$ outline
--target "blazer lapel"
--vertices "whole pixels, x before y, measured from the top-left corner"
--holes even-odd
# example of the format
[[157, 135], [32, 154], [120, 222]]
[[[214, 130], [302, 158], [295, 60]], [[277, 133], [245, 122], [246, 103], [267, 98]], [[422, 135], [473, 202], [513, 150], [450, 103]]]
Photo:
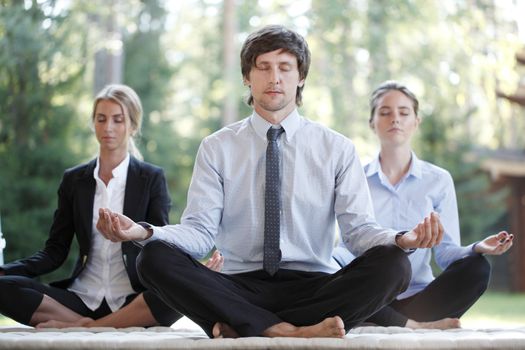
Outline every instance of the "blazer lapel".
[[123, 210], [123, 214], [129, 217], [134, 221], [139, 220], [138, 215], [141, 211], [142, 206], [145, 204], [143, 200], [144, 192], [145, 192], [146, 180], [142, 175], [139, 161], [135, 157], [130, 157], [130, 163], [128, 169]]
[[85, 243], [89, 248], [89, 245], [91, 240], [92, 228], [93, 213], [94, 197], [96, 188], [96, 184], [93, 175], [94, 169], [96, 165], [96, 159], [88, 163], [88, 164], [83, 174], [79, 174], [76, 186], [78, 193], [76, 206], [79, 208], [79, 213], [77, 213], [81, 221], [80, 227], [82, 227], [82, 233], [79, 232], [79, 239], [83, 240], [83, 242], [79, 242], [79, 244]]

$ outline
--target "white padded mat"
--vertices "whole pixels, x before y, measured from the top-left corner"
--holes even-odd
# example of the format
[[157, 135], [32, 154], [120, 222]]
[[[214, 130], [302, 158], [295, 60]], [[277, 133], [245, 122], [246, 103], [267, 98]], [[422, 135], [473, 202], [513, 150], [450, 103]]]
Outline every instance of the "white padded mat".
[[503, 329], [462, 329], [442, 331], [438, 330], [413, 330], [396, 327], [362, 327], [351, 330], [344, 339], [332, 339], [316, 338], [310, 339], [288, 338], [270, 338], [255, 337], [236, 339], [210, 339], [199, 329], [177, 329], [165, 327], [142, 328], [138, 327], [121, 329], [109, 328], [77, 328], [36, 330], [31, 328], [7, 328], [0, 328], [0, 349], [159, 349], [301, 349], [470, 349], [525, 349], [525, 328]]

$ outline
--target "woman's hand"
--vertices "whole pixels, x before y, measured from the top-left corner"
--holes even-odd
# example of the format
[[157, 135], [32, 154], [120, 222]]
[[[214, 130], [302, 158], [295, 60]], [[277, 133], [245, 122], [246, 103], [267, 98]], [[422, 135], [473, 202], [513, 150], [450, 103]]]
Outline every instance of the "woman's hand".
[[489, 236], [475, 245], [474, 250], [477, 253], [491, 255], [500, 255], [504, 253], [509, 250], [513, 243], [513, 235], [509, 234], [505, 231], [502, 231], [497, 234]]

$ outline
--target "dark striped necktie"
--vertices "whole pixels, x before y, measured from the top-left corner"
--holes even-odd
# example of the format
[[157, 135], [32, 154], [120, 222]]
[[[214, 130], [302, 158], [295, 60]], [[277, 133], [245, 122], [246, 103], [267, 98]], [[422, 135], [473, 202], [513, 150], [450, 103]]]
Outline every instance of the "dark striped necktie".
[[277, 139], [284, 131], [283, 127], [278, 129], [271, 127], [267, 133], [268, 143], [266, 153], [266, 175], [265, 198], [265, 215], [264, 238], [264, 248], [263, 269], [273, 276], [278, 269], [281, 258], [281, 253], [279, 245], [280, 235], [280, 216], [281, 202], [280, 179], [280, 169], [279, 152]]

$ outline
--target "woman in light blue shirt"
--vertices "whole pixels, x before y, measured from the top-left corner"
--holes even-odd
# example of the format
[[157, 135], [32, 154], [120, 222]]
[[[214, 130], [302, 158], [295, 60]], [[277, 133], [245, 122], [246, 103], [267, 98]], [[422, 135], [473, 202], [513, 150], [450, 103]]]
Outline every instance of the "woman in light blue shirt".
[[[441, 243], [432, 248], [436, 263], [444, 271], [435, 279], [430, 264], [432, 249], [416, 249], [409, 257], [412, 269], [412, 277], [408, 289], [398, 296], [396, 300], [370, 318], [370, 322], [383, 326], [403, 326], [413, 328], [454, 328], [460, 326], [459, 319], [486, 289], [490, 274], [490, 266], [482, 254], [497, 255], [502, 254], [512, 246], [513, 236], [504, 231], [471, 245], [461, 247], [457, 204], [453, 180], [449, 172], [430, 163], [418, 159], [411, 147], [411, 140], [421, 121], [418, 115], [418, 101], [414, 94], [404, 86], [394, 81], [383, 82], [373, 93], [370, 101], [371, 113], [369, 124], [380, 140], [381, 149], [377, 158], [364, 167], [377, 220], [380, 225], [401, 231], [410, 229], [431, 211], [439, 213], [445, 232]], [[343, 267], [355, 258], [342, 246], [337, 248], [334, 257]]]

